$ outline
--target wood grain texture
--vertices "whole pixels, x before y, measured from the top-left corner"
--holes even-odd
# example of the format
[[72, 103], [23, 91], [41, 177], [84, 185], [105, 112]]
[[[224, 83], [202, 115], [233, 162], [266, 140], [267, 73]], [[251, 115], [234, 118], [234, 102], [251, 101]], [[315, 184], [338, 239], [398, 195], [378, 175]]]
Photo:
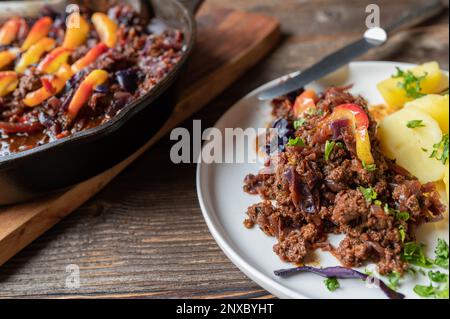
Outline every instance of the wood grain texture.
[[[204, 222], [197, 201], [195, 185], [195, 165], [173, 165], [168, 157], [172, 143], [166, 136], [147, 152], [95, 197], [49, 231], [0, 268], [0, 297], [43, 297], [70, 298], [75, 297], [168, 298], [271, 298], [269, 294], [245, 277], [222, 253], [210, 235]], [[201, 120], [204, 128], [210, 126], [237, 100], [254, 88], [285, 73], [308, 66], [324, 55], [353, 40], [364, 28], [364, 9], [368, 1], [360, 0], [282, 0], [207, 0], [211, 5], [222, 6], [275, 16], [282, 22], [283, 41], [273, 53], [193, 117]], [[422, 26], [395, 36], [386, 48], [369, 53], [364, 59], [378, 59], [419, 63], [434, 59], [448, 70], [448, 12]], [[420, 2], [415, 0], [369, 1], [381, 5], [382, 22], [389, 22], [411, 6]], [[72, 263], [79, 265], [81, 270], [81, 288], [73, 290], [64, 287], [66, 277], [65, 266]], [[191, 119], [181, 125], [191, 130]]]

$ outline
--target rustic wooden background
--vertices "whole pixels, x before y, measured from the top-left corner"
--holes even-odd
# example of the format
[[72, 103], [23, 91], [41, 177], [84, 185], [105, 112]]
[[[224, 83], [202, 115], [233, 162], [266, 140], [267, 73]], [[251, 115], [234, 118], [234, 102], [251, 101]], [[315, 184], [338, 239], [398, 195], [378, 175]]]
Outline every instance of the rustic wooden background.
[[[195, 184], [195, 165], [174, 165], [168, 160], [172, 142], [166, 137], [122, 174], [103, 191], [0, 268], [0, 297], [144, 297], [165, 298], [272, 298], [269, 294], [242, 274], [224, 255], [213, 240], [203, 220], [197, 200]], [[364, 30], [364, 9], [368, 3], [380, 4], [383, 24], [396, 18], [405, 10], [420, 2], [415, 0], [379, 1], [369, 0], [206, 0], [214, 4], [276, 16], [281, 20], [284, 37], [277, 50], [202, 111], [194, 116], [202, 121], [203, 127], [211, 126], [234, 102], [251, 90], [267, 81], [286, 73], [312, 64], [322, 56], [353, 40]], [[443, 68], [448, 69], [449, 35], [449, 16], [448, 12], [424, 25], [398, 35], [383, 49], [369, 54], [364, 59], [403, 61], [418, 63], [433, 60], [440, 62]], [[81, 288], [72, 290], [65, 288], [67, 264], [75, 264], [80, 267]], [[191, 120], [183, 124], [190, 129]]]

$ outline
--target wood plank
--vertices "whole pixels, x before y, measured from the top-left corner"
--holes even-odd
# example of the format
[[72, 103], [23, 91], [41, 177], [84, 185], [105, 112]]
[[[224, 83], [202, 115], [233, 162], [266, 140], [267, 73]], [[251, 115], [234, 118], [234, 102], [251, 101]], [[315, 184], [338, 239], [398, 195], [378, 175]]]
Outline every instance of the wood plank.
[[226, 88], [270, 51], [277, 42], [279, 35], [279, 25], [276, 19], [256, 14], [252, 14], [231, 10], [206, 7], [199, 14], [199, 35], [196, 50], [187, 72], [187, 83], [185, 91], [172, 116], [162, 129], [145, 145], [134, 154], [118, 165], [94, 178], [79, 184], [67, 191], [53, 196], [32, 202], [5, 208], [0, 210], [0, 264], [2, 264], [51, 227], [76, 209], [99, 191], [175, 126], [196, 112]]

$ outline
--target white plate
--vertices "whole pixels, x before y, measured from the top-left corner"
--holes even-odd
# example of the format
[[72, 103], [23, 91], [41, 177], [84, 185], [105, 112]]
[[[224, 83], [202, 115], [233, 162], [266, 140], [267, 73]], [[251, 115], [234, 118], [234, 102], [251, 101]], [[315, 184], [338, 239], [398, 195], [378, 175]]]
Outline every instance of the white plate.
[[[356, 280], [340, 280], [341, 288], [333, 292], [329, 292], [324, 285], [322, 278], [312, 274], [303, 273], [285, 278], [276, 277], [272, 272], [277, 269], [293, 267], [293, 264], [282, 262], [272, 250], [276, 240], [265, 235], [258, 227], [248, 230], [242, 225], [247, 207], [260, 201], [260, 197], [246, 194], [242, 189], [244, 177], [250, 173], [255, 173], [262, 167], [258, 164], [211, 164], [199, 163], [197, 170], [197, 190], [200, 204], [204, 217], [211, 232], [218, 244], [231, 261], [250, 278], [274, 295], [283, 298], [387, 298], [379, 289], [366, 286], [364, 282]], [[225, 113], [215, 126], [222, 131], [226, 128], [263, 128], [270, 119], [270, 103], [257, 100], [258, 93], [279, 82], [279, 79], [267, 84], [250, 93]], [[410, 68], [411, 64], [385, 62], [355, 62], [350, 65], [350, 75], [347, 84], [354, 84], [351, 93], [363, 95], [372, 105], [384, 103], [376, 88], [377, 83], [395, 73], [395, 66]], [[448, 216], [444, 221], [422, 227], [418, 239], [427, 244], [429, 256], [433, 256], [433, 251], [437, 238], [449, 239]], [[428, 279], [423, 276], [416, 278], [407, 277], [399, 290], [409, 298], [417, 298], [412, 290], [415, 284], [429, 284]], [[328, 253], [317, 252], [322, 267], [339, 265], [338, 261]], [[317, 90], [324, 90], [319, 84], [310, 85]], [[224, 152], [234, 147], [230, 145], [224, 145]]]

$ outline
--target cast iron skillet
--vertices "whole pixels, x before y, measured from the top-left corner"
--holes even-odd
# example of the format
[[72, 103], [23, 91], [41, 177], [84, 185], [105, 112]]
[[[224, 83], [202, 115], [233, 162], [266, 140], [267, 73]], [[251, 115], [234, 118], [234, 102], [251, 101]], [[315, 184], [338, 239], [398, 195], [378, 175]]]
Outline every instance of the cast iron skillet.
[[155, 16], [162, 20], [170, 26], [179, 28], [183, 31], [185, 40], [184, 54], [181, 60], [168, 75], [144, 96], [127, 106], [114, 118], [103, 125], [45, 145], [23, 152], [6, 156], [0, 157], [0, 205], [12, 204], [30, 199], [47, 193], [65, 188], [99, 174], [117, 164], [132, 154], [146, 142], [159, 130], [169, 117], [174, 108], [177, 96], [177, 84], [193, 48], [196, 36], [194, 13], [203, 0], [145, 0], [150, 4], [149, 8]]

